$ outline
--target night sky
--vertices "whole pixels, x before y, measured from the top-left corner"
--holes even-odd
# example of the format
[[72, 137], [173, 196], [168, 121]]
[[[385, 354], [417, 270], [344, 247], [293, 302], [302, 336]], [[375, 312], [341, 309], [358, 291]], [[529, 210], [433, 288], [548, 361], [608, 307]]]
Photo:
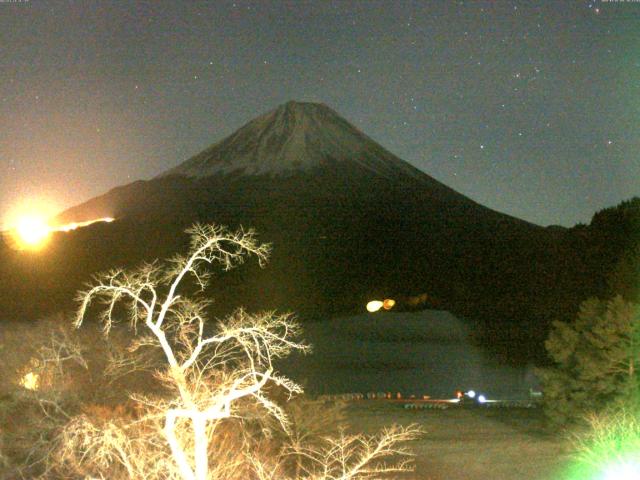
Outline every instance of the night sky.
[[258, 2], [108, 1], [0, 0], [0, 222], [25, 204], [44, 204], [53, 213], [128, 182], [149, 178], [181, 162], [230, 133], [252, 118], [291, 99], [323, 102], [401, 158], [483, 205], [541, 225], [587, 223], [594, 212], [640, 193], [640, 1], [414, 1]]

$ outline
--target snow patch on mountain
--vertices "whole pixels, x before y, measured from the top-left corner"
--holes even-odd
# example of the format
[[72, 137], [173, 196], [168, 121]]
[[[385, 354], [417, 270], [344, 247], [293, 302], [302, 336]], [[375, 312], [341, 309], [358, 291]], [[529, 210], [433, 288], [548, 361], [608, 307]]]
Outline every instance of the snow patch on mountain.
[[378, 175], [389, 177], [396, 176], [401, 172], [414, 178], [425, 177], [423, 173], [389, 152], [323, 104], [295, 102], [291, 101], [253, 120], [228, 137], [206, 149], [183, 163], [161, 175], [177, 174], [192, 177], [206, 177], [214, 175], [236, 173], [247, 175], [260, 175], [279, 176], [301, 171], [308, 171], [321, 167], [331, 167], [342, 162], [352, 162]]

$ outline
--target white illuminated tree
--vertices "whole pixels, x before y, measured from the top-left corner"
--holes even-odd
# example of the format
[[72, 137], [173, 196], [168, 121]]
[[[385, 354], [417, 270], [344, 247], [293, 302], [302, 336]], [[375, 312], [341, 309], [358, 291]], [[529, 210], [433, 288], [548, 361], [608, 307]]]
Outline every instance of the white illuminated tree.
[[[165, 390], [154, 396], [133, 394], [134, 407], [119, 404], [111, 417], [106, 406], [85, 406], [62, 427], [43, 456], [47, 474], [80, 475], [86, 478], [122, 478], [154, 480], [266, 479], [349, 480], [378, 478], [409, 470], [408, 450], [399, 444], [416, 438], [421, 431], [414, 426], [390, 428], [373, 437], [358, 435], [321, 436], [311, 439], [300, 430], [300, 421], [293, 425], [283, 407], [273, 399], [277, 396], [288, 399], [303, 390], [295, 382], [276, 373], [273, 361], [294, 351], [306, 351], [310, 348], [299, 340], [300, 326], [289, 316], [270, 312], [254, 315], [241, 309], [214, 325], [207, 321], [206, 312], [210, 303], [202, 294], [210, 279], [207, 266], [216, 263], [228, 270], [254, 255], [263, 266], [269, 253], [269, 246], [257, 242], [253, 231], [232, 232], [216, 225], [196, 225], [187, 231], [193, 237], [188, 255], [175, 257], [167, 263], [152, 262], [132, 271], [114, 270], [97, 276], [94, 283], [78, 295], [80, 304], [75, 324], [79, 328], [92, 309], [92, 301], [102, 302], [98, 310], [104, 334], [108, 335], [121, 316], [126, 318], [135, 335], [127, 353], [114, 356], [106, 373], [117, 378], [120, 374], [152, 368], [154, 377]], [[276, 427], [285, 434], [285, 440], [278, 443]], [[303, 414], [311, 419], [315, 412], [307, 410]]]
[[[187, 231], [192, 235], [190, 254], [173, 258], [168, 267], [157, 262], [145, 265], [134, 271], [114, 270], [97, 277], [94, 285], [79, 294], [80, 306], [76, 320], [77, 327], [81, 325], [92, 302], [97, 299], [103, 302], [101, 317], [104, 333], [108, 334], [117, 318], [116, 312], [124, 305], [132, 329], [136, 331], [143, 325], [147, 333], [138, 337], [130, 349], [133, 353], [141, 347], [158, 346], [167, 362], [167, 369], [156, 372], [156, 378], [175, 392], [175, 398], [165, 403], [139, 397], [140, 402], [149, 403], [164, 413], [164, 433], [180, 475], [186, 480], [205, 480], [209, 475], [209, 446], [216, 423], [226, 418], [239, 415], [236, 406], [241, 399], [253, 399], [278, 421], [286, 431], [288, 427], [287, 417], [281, 407], [265, 394], [266, 385], [277, 385], [289, 394], [302, 392], [298, 385], [274, 371], [273, 360], [295, 350], [306, 351], [309, 347], [296, 341], [300, 329], [289, 315], [263, 314], [253, 316], [240, 309], [218, 325], [215, 333], [208, 335], [206, 313], [209, 302], [205, 299], [195, 299], [182, 296], [180, 290], [188, 276], [203, 291], [210, 277], [205, 265], [219, 262], [226, 271], [243, 262], [246, 256], [254, 255], [262, 265], [269, 255], [269, 246], [257, 242], [253, 231], [231, 232], [223, 227], [211, 225], [196, 225]], [[185, 422], [190, 423], [191, 437], [183, 435]]]

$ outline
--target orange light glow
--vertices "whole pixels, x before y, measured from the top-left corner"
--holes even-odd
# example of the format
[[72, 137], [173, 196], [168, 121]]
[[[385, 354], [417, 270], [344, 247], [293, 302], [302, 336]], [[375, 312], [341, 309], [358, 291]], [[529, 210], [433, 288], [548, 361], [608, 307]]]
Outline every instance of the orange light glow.
[[370, 313], [378, 312], [380, 309], [389, 310], [393, 308], [396, 304], [395, 300], [391, 299], [386, 299], [383, 301], [373, 300], [367, 303], [366, 308]]
[[383, 307], [385, 310], [389, 310], [393, 308], [394, 307], [396, 303], [395, 300], [391, 299], [385, 299], [383, 302]]
[[27, 215], [18, 219], [15, 228], [14, 226], [15, 239], [21, 248], [36, 249], [42, 248], [50, 235], [51, 229], [44, 218], [36, 215]]
[[37, 213], [27, 213], [14, 215], [14, 219], [7, 225], [5, 233], [9, 241], [10, 246], [18, 250], [30, 250], [34, 251], [42, 249], [46, 244], [53, 232], [68, 232], [100, 222], [105, 222], [109, 223], [115, 220], [111, 217], [106, 217], [80, 222], [74, 222], [62, 225], [53, 226], [46, 220], [47, 216]]
[[109, 223], [114, 221], [115, 219], [111, 217], [105, 217], [97, 219], [81, 222], [74, 222], [54, 228], [55, 231], [67, 232], [91, 225], [92, 224], [100, 222], [105, 222]]

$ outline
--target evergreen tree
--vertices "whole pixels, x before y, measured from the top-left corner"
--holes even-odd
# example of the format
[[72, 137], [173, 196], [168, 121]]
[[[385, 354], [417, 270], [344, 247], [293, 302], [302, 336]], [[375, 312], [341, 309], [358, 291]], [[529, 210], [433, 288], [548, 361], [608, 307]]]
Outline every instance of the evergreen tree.
[[554, 423], [563, 423], [580, 419], [588, 412], [601, 410], [612, 402], [636, 400], [638, 388], [638, 370], [640, 366], [640, 306], [630, 302], [619, 295], [609, 300], [590, 299], [582, 303], [576, 319], [571, 322], [555, 322], [545, 346], [555, 365], [539, 371], [542, 380], [545, 397], [545, 411]]
[[608, 287], [610, 292], [622, 295], [624, 299], [633, 302], [640, 303], [640, 269], [640, 244], [636, 244], [635, 246], [625, 251], [616, 266], [607, 279]]

